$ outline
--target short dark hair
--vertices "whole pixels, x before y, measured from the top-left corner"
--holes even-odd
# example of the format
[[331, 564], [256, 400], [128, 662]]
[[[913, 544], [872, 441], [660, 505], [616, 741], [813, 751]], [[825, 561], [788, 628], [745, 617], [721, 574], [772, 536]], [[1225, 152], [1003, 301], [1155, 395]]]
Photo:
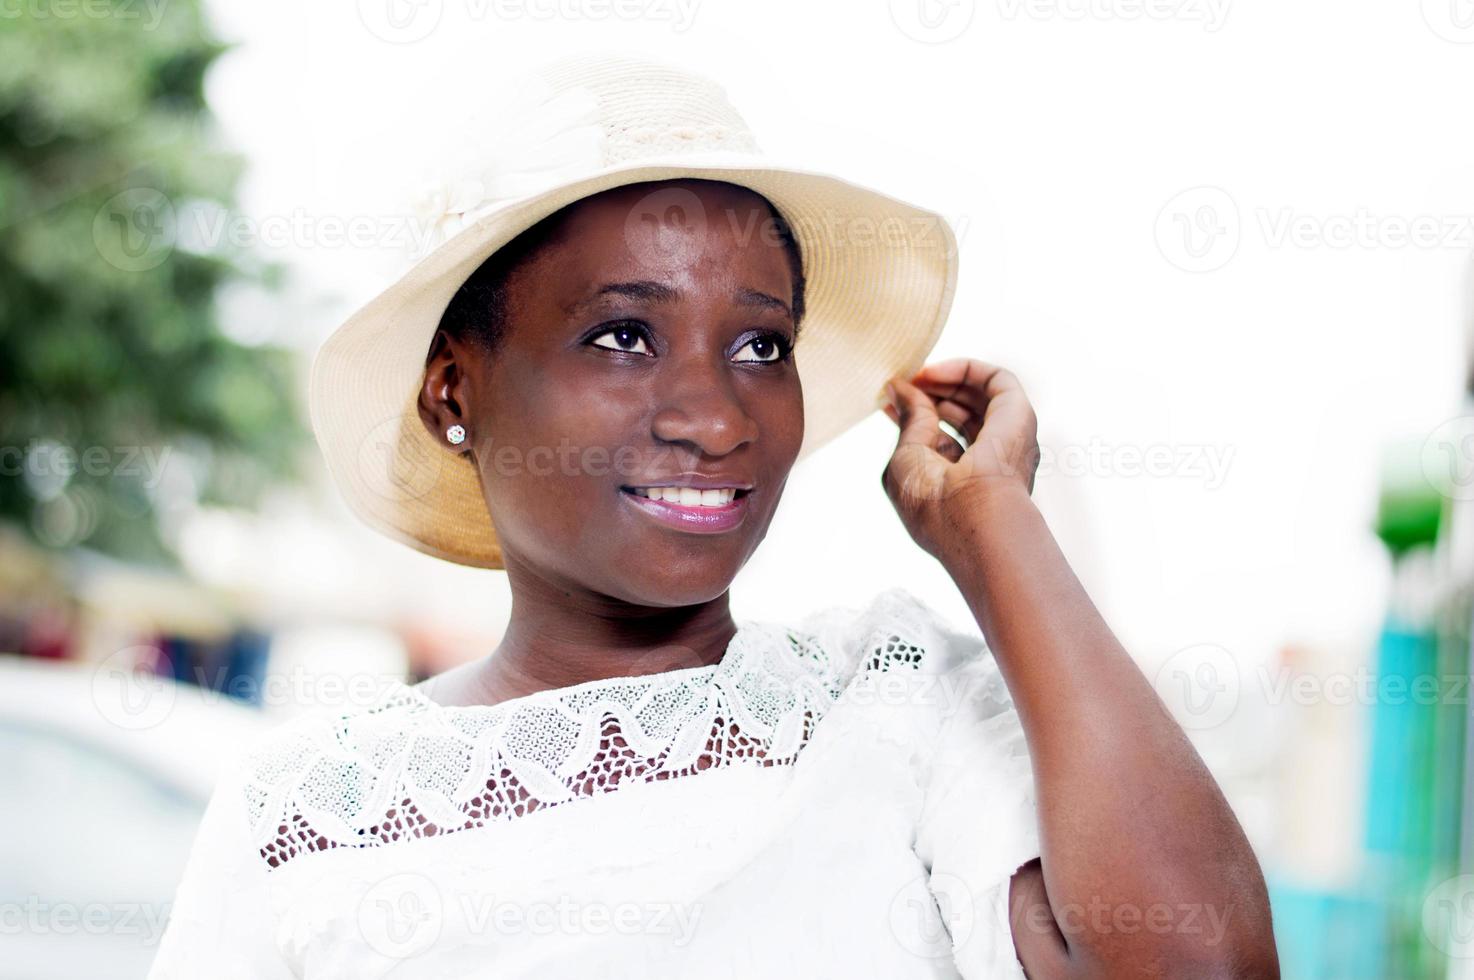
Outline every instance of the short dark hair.
[[[439, 327], [453, 338], [478, 345], [488, 354], [494, 353], [505, 334], [507, 322], [507, 286], [514, 272], [559, 238], [565, 220], [573, 207], [587, 198], [566, 205], [525, 230], [491, 255], [468, 277], [453, 296], [442, 316]], [[774, 222], [774, 230], [788, 257], [792, 278], [792, 309], [796, 335], [804, 317], [806, 283], [801, 249], [788, 223], [770, 200], [755, 191], [727, 182], [690, 178], [737, 187], [760, 197], [767, 206]]]

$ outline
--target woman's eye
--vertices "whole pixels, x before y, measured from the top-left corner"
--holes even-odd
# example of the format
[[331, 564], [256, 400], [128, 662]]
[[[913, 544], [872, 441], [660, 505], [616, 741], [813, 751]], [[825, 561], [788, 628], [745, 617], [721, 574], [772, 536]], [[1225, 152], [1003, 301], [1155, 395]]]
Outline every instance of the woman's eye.
[[[750, 339], [743, 347], [734, 360], [739, 361], [774, 362], [783, 360], [787, 356], [788, 347], [786, 339], [777, 334], [766, 334]], [[752, 351], [755, 356], [742, 356], [745, 351]]]
[[[641, 330], [631, 325], [619, 325], [596, 336], [588, 341], [594, 345], [617, 351], [649, 355], [650, 351]], [[613, 342], [604, 342], [604, 338], [614, 338]]]

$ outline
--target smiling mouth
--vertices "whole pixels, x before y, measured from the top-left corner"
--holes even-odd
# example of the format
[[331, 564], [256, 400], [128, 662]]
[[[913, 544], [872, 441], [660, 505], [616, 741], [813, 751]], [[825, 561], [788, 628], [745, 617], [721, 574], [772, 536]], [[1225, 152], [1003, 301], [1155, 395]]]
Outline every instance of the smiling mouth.
[[671, 529], [698, 534], [712, 534], [730, 531], [742, 525], [747, 513], [750, 489], [735, 487], [705, 488], [679, 487], [637, 487], [623, 486], [620, 495], [644, 515]]

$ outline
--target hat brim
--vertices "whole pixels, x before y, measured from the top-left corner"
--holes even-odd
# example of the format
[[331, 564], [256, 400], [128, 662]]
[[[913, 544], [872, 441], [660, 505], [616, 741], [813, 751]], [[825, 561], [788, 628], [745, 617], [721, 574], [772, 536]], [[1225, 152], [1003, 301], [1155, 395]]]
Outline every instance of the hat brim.
[[805, 403], [805, 432], [800, 459], [880, 407], [885, 379], [919, 369], [936, 342], [950, 312], [957, 281], [957, 245], [952, 228], [942, 216], [831, 175], [709, 155], [609, 170], [515, 201], [478, 220], [426, 256], [396, 282], [357, 311], [324, 342], [313, 362], [309, 385], [310, 421], [331, 475], [352, 511], [369, 526], [428, 555], [473, 567], [502, 568], [502, 555], [473, 463], [441, 446], [423, 426], [416, 407], [429, 345], [452, 295], [486, 258], [536, 222], [578, 199], [625, 184], [692, 177], [729, 181], [765, 195], [789, 223], [804, 255], [807, 306], [796, 352]]

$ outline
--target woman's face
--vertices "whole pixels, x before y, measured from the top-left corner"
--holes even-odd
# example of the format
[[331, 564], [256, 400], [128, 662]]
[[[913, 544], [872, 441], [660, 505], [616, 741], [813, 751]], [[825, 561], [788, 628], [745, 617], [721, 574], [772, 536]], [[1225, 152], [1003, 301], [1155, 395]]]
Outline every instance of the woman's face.
[[506, 331], [493, 354], [463, 343], [451, 347], [463, 376], [460, 400], [472, 453], [509, 570], [530, 572], [562, 587], [577, 587], [642, 605], [673, 606], [704, 602], [722, 594], [766, 533], [803, 436], [803, 400], [796, 363], [788, 354], [795, 338], [791, 268], [762, 198], [738, 188], [699, 181], [672, 181], [616, 189], [576, 204], [554, 240], [517, 269], [507, 282]]

